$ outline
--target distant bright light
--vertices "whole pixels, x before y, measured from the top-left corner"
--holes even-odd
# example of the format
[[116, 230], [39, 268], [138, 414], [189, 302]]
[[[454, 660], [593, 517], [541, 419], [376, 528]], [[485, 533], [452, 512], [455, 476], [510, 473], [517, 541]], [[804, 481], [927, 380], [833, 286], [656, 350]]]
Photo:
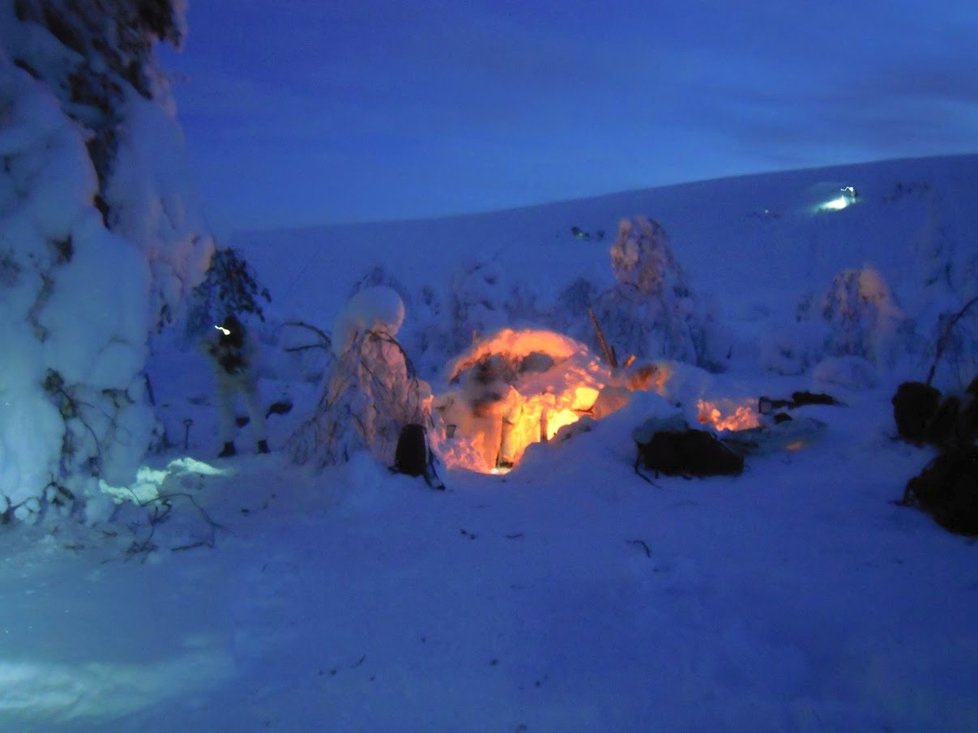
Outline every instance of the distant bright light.
[[841, 189], [841, 195], [819, 205], [818, 208], [819, 211], [840, 211], [856, 203], [857, 195], [856, 189], [852, 186], [846, 186]]
[[819, 206], [819, 210], [824, 211], [838, 211], [846, 208], [850, 205], [848, 200], [845, 197], [841, 196], [824, 203]]
[[229, 336], [231, 333], [231, 331], [225, 327], [221, 325], [214, 325], [215, 329], [221, 331], [224, 336]]

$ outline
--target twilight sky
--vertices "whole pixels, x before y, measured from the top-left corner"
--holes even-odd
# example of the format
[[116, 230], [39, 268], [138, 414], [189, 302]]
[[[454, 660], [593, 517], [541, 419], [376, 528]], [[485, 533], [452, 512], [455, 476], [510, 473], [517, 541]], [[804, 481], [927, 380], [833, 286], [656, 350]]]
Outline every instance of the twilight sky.
[[738, 0], [249, 0], [245, 2], [190, 0], [186, 47], [179, 53], [161, 52], [164, 67], [175, 75], [175, 93], [198, 186], [218, 231], [433, 216], [496, 209], [730, 175], [902, 157], [978, 152], [978, 3], [973, 0]]

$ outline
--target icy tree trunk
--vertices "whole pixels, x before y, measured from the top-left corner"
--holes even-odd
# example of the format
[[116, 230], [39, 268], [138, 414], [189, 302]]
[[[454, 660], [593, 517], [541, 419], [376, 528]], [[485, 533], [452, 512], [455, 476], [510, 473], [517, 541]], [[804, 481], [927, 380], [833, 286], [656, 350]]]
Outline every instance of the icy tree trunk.
[[85, 519], [96, 520], [108, 509], [99, 484], [128, 485], [150, 441], [154, 423], [143, 374], [150, 329], [167, 321], [202, 273], [213, 247], [192, 207], [193, 197], [180, 169], [169, 161], [181, 159], [181, 142], [170, 96], [153, 56], [154, 42], [179, 43], [183, 34], [180, 0], [0, 0], [0, 269], [0, 519], [33, 520], [47, 512], [84, 510]]

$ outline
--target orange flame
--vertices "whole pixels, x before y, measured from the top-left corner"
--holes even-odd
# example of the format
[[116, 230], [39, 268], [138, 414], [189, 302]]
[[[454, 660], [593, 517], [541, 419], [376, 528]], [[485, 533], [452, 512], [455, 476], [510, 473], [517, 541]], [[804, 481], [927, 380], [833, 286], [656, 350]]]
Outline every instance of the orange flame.
[[750, 400], [738, 402], [734, 400], [724, 399], [713, 402], [700, 399], [697, 403], [697, 411], [698, 419], [701, 424], [708, 424], [718, 430], [728, 430], [732, 431], [749, 429], [762, 426], [754, 406], [756, 401]]
[[611, 381], [611, 373], [588, 350], [586, 346], [568, 337], [549, 331], [504, 329], [475, 345], [449, 365], [449, 376], [460, 388], [438, 397], [434, 410], [446, 427], [445, 435], [433, 441], [444, 465], [477, 471], [497, 473], [519, 462], [528, 445], [552, 439], [561, 428], [577, 421], [590, 410], [602, 388]]

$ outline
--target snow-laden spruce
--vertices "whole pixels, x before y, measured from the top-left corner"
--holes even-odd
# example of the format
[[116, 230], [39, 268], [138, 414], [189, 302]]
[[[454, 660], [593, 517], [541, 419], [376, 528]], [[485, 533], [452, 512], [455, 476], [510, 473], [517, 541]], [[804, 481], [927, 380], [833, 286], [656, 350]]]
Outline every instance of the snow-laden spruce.
[[643, 216], [620, 220], [617, 238], [610, 248], [611, 267], [616, 279], [614, 286], [596, 298], [593, 308], [610, 342], [624, 359], [632, 355], [641, 358], [670, 358], [705, 367], [717, 368], [720, 361], [716, 356], [711, 342], [713, 314], [694, 294], [685, 274], [676, 259], [667, 233], [659, 222]]
[[141, 10], [121, 1], [85, 7], [65, 2], [0, 7], [0, 152], [5, 166], [0, 182], [0, 414], [0, 517], [33, 521], [48, 511], [81, 513], [90, 521], [106, 515], [112, 506], [99, 487], [129, 485], [149, 444], [155, 425], [144, 373], [148, 335], [155, 325], [169, 320], [201, 273], [213, 246], [201, 227], [183, 171], [173, 162], [180, 159], [179, 130], [166, 86], [155, 65], [151, 46], [160, 39], [178, 43], [182, 32], [182, 5], [160, 0]]
[[405, 317], [404, 304], [397, 292], [385, 286], [363, 288], [353, 296], [336, 318], [332, 336], [332, 347], [336, 358], [315, 411], [288, 440], [286, 450], [296, 464], [312, 464], [319, 468], [348, 461], [358, 451], [369, 451], [384, 465], [393, 465], [396, 445], [402, 427], [411, 423], [429, 424], [431, 395], [429, 386], [417, 377], [407, 356], [396, 338]]

